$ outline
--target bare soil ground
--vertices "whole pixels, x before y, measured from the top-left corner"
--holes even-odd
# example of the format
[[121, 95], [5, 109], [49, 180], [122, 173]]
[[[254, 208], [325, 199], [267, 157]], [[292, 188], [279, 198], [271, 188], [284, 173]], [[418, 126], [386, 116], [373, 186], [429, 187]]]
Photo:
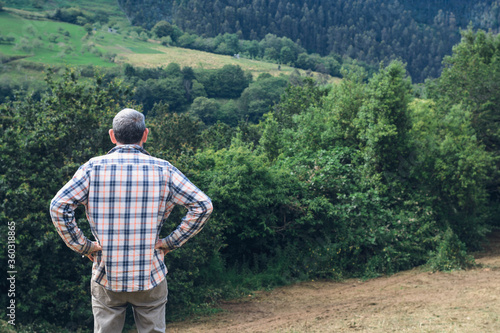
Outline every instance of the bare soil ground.
[[352, 279], [343, 282], [313, 281], [276, 289], [268, 292], [259, 292], [245, 299], [223, 302], [218, 306], [225, 311], [214, 315], [171, 324], [167, 326], [167, 332], [206, 333], [239, 332], [375, 332], [379, 333], [394, 332], [500, 332], [500, 232], [492, 235], [489, 245], [484, 252], [476, 254], [476, 263], [481, 264], [477, 268], [465, 271], [456, 271], [448, 273], [434, 273], [420, 269], [402, 272], [391, 276], [364, 281]]

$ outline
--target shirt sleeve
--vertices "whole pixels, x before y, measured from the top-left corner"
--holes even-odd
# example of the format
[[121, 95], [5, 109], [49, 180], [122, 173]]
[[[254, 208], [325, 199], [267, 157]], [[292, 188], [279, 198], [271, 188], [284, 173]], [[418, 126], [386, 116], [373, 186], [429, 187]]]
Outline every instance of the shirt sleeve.
[[88, 172], [88, 163], [79, 168], [71, 180], [67, 184], [63, 186], [52, 200], [50, 206], [50, 213], [52, 221], [57, 231], [68, 247], [77, 252], [83, 254], [88, 254], [92, 252], [94, 246], [92, 241], [85, 237], [83, 233], [76, 224], [75, 213], [76, 208], [81, 204], [86, 205], [88, 196], [89, 184], [90, 184]]
[[168, 184], [172, 194], [170, 201], [174, 204], [185, 206], [188, 210], [187, 214], [182, 218], [181, 222], [175, 230], [168, 236], [161, 240], [163, 247], [169, 250], [173, 250], [180, 247], [192, 237], [201, 231], [212, 212], [213, 206], [210, 198], [189, 181], [181, 172], [174, 168], [172, 168]]

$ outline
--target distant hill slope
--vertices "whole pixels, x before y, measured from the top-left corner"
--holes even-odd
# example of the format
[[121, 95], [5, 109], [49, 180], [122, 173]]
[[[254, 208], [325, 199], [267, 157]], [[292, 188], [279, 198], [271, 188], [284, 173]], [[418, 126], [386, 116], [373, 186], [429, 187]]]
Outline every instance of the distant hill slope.
[[54, 10], [65, 7], [79, 7], [83, 9], [89, 10], [95, 13], [102, 13], [107, 15], [108, 19], [126, 19], [124, 14], [116, 0], [97, 0], [99, 1], [91, 0], [2, 0], [5, 7], [29, 10], [30, 11], [41, 11]]
[[440, 11], [447, 15], [453, 14], [458, 26], [464, 28], [471, 22], [475, 27], [487, 30], [490, 29], [498, 30], [499, 2], [494, 0], [456, 0], [452, 1], [446, 0], [403, 0], [400, 3], [406, 10], [410, 10], [414, 19], [418, 22], [432, 25], [437, 15], [438, 17]]
[[309, 51], [326, 55], [332, 52], [374, 64], [396, 58], [403, 59], [408, 65], [408, 69], [415, 81], [422, 81], [428, 77], [436, 77], [440, 74], [442, 57], [451, 53], [452, 46], [460, 41], [459, 29], [464, 28], [471, 22], [476, 28], [498, 30], [500, 11], [499, 0], [472, 1], [424, 0], [308, 0], [289, 1], [281, 0], [188, 0], [183, 1], [161, 0], [117, 0], [133, 24], [150, 28], [160, 20], [167, 20], [176, 24], [184, 31], [208, 37], [226, 33], [235, 33], [244, 39], [259, 40], [269, 33], [287, 37], [298, 42]]
[[134, 66], [155, 68], [164, 67], [173, 62], [178, 64], [182, 67], [209, 69], [221, 68], [225, 65], [238, 65], [245, 71], [251, 72], [255, 76], [264, 73], [269, 73], [275, 76], [281, 74], [290, 75], [295, 69], [282, 65], [279, 70], [277, 64], [243, 58], [237, 59], [233, 57], [174, 47], [166, 47], [154, 41], [142, 40], [133, 36], [111, 32], [106, 28], [95, 30], [89, 35], [82, 26], [61, 22], [46, 20], [41, 13], [38, 19], [29, 19], [28, 16], [37, 16], [32, 12], [26, 12], [22, 10], [6, 8], [6, 11], [0, 12], [0, 36], [11, 37], [15, 40], [11, 43], [0, 43], [0, 54], [5, 58], [3, 62], [18, 61], [27, 61], [49, 65], [94, 65], [104, 67], [112, 67], [122, 63], [128, 63]]

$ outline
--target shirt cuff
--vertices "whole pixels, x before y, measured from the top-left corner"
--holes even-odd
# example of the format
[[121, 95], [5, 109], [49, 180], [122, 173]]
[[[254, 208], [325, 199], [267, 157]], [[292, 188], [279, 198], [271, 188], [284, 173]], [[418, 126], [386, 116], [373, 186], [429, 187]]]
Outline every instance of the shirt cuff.
[[167, 249], [165, 250], [171, 251], [175, 250], [177, 247], [170, 241], [166, 239], [168, 238], [165, 238], [161, 240], [162, 244], [162, 248]]
[[81, 254], [86, 255], [91, 253], [92, 252], [93, 242], [87, 239], [85, 244], [82, 249]]
[[97, 250], [95, 247], [94, 242], [87, 239], [86, 243], [82, 249], [82, 250], [81, 254], [85, 255], [90, 254]]

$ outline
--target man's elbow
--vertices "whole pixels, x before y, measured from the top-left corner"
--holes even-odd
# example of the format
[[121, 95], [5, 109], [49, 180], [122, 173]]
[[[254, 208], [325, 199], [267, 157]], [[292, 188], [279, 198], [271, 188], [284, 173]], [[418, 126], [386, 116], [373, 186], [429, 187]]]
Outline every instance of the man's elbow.
[[53, 198], [50, 203], [49, 209], [50, 215], [53, 221], [59, 214], [59, 210], [58, 207], [61, 206], [57, 203], [56, 198]]
[[66, 203], [62, 201], [56, 196], [51, 201], [49, 208], [50, 218], [51, 216], [52, 221], [56, 227], [61, 221], [64, 217], [66, 211], [68, 207]]
[[207, 217], [211, 215], [213, 210], [213, 205], [211, 200], [207, 201], [207, 202], [205, 206], [205, 214]]

